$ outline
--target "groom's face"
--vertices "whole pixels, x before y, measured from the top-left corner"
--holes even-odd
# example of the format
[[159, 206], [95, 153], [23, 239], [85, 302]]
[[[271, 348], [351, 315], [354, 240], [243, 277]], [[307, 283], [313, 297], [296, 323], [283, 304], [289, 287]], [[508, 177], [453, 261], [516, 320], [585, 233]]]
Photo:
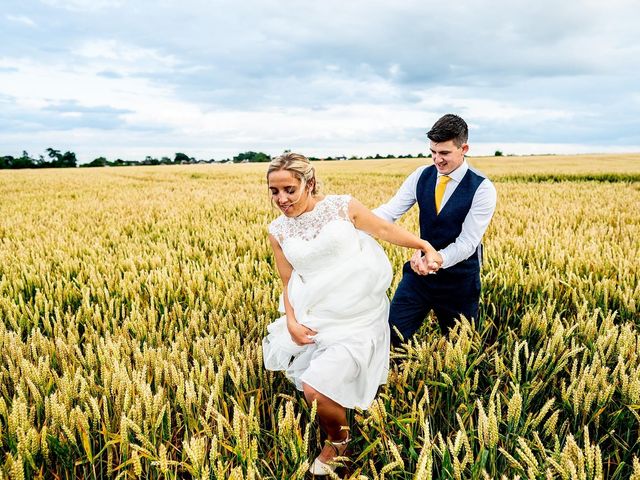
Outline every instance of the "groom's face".
[[468, 150], [468, 144], [464, 144], [458, 147], [453, 140], [451, 140], [444, 142], [430, 142], [430, 149], [434, 164], [439, 173], [448, 175], [462, 165], [464, 157]]

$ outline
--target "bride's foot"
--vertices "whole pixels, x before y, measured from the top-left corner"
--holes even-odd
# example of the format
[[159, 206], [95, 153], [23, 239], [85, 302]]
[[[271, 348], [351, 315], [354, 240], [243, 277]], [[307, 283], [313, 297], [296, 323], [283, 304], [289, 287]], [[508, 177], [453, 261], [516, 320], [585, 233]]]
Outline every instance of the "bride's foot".
[[309, 472], [317, 476], [323, 476], [335, 471], [337, 467], [333, 464], [335, 459], [344, 455], [351, 439], [347, 431], [347, 434], [343, 440], [335, 441], [326, 441], [324, 447], [309, 469]]
[[348, 446], [348, 441], [351, 439], [347, 439], [346, 443], [338, 442], [334, 443], [332, 442], [326, 442], [323, 448], [317, 458], [324, 463], [328, 463], [332, 461], [335, 457], [343, 456]]

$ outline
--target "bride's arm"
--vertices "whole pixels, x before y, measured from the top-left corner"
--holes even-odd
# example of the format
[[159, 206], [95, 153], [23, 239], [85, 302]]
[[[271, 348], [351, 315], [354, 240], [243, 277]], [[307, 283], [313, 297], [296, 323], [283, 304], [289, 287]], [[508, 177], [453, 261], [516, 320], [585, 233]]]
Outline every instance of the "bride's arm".
[[299, 345], [309, 344], [313, 343], [313, 339], [308, 337], [318, 333], [297, 322], [293, 308], [288, 299], [288, 286], [293, 268], [286, 258], [278, 241], [271, 235], [268, 236], [273, 250], [277, 269], [283, 284], [283, 301], [285, 309], [285, 313], [287, 320], [287, 327], [294, 342]]
[[429, 269], [433, 270], [437, 270], [442, 263], [442, 258], [429, 242], [420, 238], [396, 224], [388, 222], [380, 218], [374, 214], [355, 198], [351, 198], [348, 207], [349, 216], [352, 222], [357, 229], [364, 231], [379, 239], [401, 246], [420, 250], [424, 252]]

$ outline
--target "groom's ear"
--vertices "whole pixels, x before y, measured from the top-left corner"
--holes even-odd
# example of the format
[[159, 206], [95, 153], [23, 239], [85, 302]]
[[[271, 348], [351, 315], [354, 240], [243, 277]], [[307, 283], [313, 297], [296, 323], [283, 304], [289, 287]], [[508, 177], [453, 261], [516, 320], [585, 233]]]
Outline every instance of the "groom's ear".
[[461, 147], [463, 154], [465, 154], [466, 155], [469, 149], [469, 145], [466, 143], [464, 143]]

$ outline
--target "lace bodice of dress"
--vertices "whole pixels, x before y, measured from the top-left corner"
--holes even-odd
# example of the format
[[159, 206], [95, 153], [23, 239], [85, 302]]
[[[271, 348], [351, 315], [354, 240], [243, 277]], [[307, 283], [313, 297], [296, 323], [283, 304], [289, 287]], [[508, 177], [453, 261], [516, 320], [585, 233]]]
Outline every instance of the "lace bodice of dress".
[[328, 195], [317, 203], [312, 211], [304, 213], [297, 217], [287, 217], [283, 215], [274, 220], [269, 226], [269, 231], [278, 241], [282, 245], [284, 241], [290, 238], [298, 238], [309, 241], [315, 238], [326, 224], [334, 220], [345, 220], [350, 222], [348, 211], [348, 205], [351, 198], [349, 195]]
[[270, 224], [269, 231], [277, 240], [281, 246], [285, 256], [294, 269], [299, 273], [305, 275], [312, 275], [317, 272], [333, 268], [338, 264], [356, 253], [359, 249], [358, 234], [348, 215], [348, 207], [351, 197], [346, 195], [331, 195], [317, 202], [313, 210], [294, 218], [280, 216]]

